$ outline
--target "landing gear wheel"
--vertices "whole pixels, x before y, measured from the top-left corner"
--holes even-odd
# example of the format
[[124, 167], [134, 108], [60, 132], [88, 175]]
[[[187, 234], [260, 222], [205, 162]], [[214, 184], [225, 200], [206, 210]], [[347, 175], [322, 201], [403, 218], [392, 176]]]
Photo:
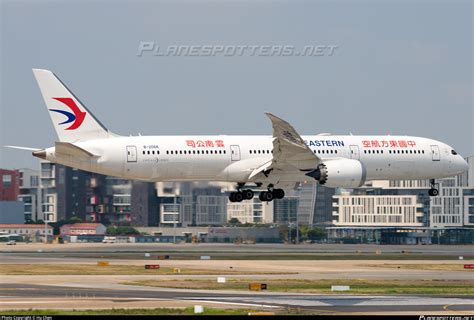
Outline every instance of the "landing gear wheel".
[[436, 183], [435, 179], [430, 179], [430, 186], [431, 188], [428, 193], [431, 196], [438, 196], [439, 192], [438, 188], [440, 184]]
[[240, 192], [236, 192], [233, 194], [235, 194], [234, 196], [235, 202], [241, 202], [243, 199], [243, 194]]
[[252, 190], [248, 189], [242, 191], [244, 201], [245, 200], [251, 200], [254, 196], [254, 192]]
[[274, 199], [274, 196], [272, 192], [268, 191], [262, 191], [259, 196], [259, 199], [262, 201], [270, 202], [271, 201]]
[[284, 190], [282, 189], [275, 189], [274, 188], [273, 193], [275, 199], [280, 199], [284, 198], [285, 194]]
[[243, 194], [240, 192], [231, 192], [229, 196], [229, 201], [232, 202], [241, 202], [243, 199]]

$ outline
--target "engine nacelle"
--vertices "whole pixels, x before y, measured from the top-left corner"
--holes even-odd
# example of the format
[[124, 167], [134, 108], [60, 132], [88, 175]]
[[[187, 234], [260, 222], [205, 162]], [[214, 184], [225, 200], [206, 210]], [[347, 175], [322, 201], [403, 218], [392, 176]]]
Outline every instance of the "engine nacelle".
[[317, 169], [305, 174], [316, 179], [322, 185], [329, 187], [333, 187], [352, 188], [359, 187], [365, 183], [366, 179], [366, 168], [360, 161], [353, 159], [337, 159], [333, 160], [329, 160], [319, 165]]

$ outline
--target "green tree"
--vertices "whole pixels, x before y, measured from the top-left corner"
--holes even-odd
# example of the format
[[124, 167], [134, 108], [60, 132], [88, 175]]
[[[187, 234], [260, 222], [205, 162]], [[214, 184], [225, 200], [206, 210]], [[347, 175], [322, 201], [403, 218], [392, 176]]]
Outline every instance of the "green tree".
[[112, 236], [117, 235], [117, 228], [114, 226], [108, 226], [106, 229], [106, 233], [107, 235]]
[[299, 228], [299, 240], [302, 241], [308, 240], [308, 233], [310, 229], [307, 225], [300, 225]]
[[280, 225], [278, 225], [279, 234], [280, 238], [284, 241], [288, 241], [288, 232], [289, 230], [288, 225], [284, 224]]
[[72, 224], [78, 223], [82, 223], [83, 221], [82, 219], [76, 216], [74, 216], [70, 218], [67, 222], [67, 223]]
[[129, 226], [108, 226], [106, 230], [106, 234], [110, 236], [125, 235], [136, 235], [140, 234], [140, 232], [134, 228]]
[[233, 226], [241, 225], [241, 222], [238, 220], [239, 219], [234, 217], [232, 218], [228, 221], [228, 225]]
[[307, 235], [309, 240], [321, 240], [326, 238], [326, 232], [324, 228], [319, 227], [315, 227], [310, 229], [309, 228]]

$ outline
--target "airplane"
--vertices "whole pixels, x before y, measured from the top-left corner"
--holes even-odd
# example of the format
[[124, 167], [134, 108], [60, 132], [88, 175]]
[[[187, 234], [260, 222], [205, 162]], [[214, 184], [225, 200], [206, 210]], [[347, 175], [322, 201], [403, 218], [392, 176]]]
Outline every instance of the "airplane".
[[266, 113], [271, 122], [273, 130], [272, 135], [197, 135], [175, 136], [120, 136], [109, 131], [61, 81], [55, 74], [48, 70], [32, 69], [59, 139], [53, 147], [41, 149], [8, 146], [32, 151], [33, 156], [55, 163], [91, 172], [123, 178], [155, 182], [184, 181], [212, 181], [231, 182], [236, 184], [236, 190], [230, 193], [229, 199], [232, 203], [254, 198], [254, 190], [259, 191], [259, 199], [266, 202], [283, 198], [286, 191], [303, 181], [311, 180], [328, 187], [354, 188], [361, 187], [366, 181], [373, 180], [430, 179], [429, 196], [437, 196], [439, 192], [435, 179], [453, 176], [464, 172], [469, 168], [467, 163], [450, 145], [431, 139], [409, 136], [368, 136], [323, 134], [302, 136], [286, 121], [270, 113]]

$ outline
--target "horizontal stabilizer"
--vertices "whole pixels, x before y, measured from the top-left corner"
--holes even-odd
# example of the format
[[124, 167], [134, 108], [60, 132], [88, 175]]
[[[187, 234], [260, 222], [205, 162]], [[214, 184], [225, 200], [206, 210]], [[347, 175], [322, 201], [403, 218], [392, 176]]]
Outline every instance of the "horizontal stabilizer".
[[40, 148], [33, 148], [29, 147], [15, 146], [5, 146], [3, 147], [9, 148], [23, 150], [32, 151], [36, 151], [42, 149]]
[[65, 142], [56, 142], [55, 145], [55, 151], [57, 155], [63, 155], [76, 157], [87, 158], [100, 157], [78, 146], [71, 143]]

